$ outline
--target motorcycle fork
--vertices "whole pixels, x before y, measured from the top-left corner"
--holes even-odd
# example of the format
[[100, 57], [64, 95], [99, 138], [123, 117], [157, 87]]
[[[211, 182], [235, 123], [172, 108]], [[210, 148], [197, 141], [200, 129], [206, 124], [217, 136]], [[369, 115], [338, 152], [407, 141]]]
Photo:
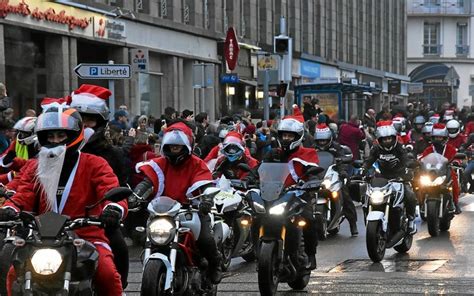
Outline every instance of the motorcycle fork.
[[[171, 287], [171, 294], [175, 293], [174, 292], [174, 282], [173, 284], [174, 279], [174, 275], [176, 270], [175, 265], [176, 267], [176, 259], [177, 255], [178, 241], [179, 237], [178, 233], [176, 233], [171, 246], [170, 253], [169, 258], [170, 256], [170, 261], [173, 277], [172, 276]], [[179, 226], [179, 221], [175, 221], [176, 225], [176, 229], [179, 229], [180, 225]]]

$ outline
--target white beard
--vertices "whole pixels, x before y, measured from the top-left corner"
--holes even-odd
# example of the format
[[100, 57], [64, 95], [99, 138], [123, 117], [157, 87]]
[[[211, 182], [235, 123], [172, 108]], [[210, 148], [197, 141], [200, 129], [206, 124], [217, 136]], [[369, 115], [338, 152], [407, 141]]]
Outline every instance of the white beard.
[[57, 198], [57, 192], [61, 173], [66, 153], [66, 145], [63, 145], [52, 148], [41, 147], [41, 148], [38, 154], [38, 165], [36, 175], [36, 182], [40, 182], [39, 183], [46, 198], [46, 203], [49, 211], [54, 210], [54, 206], [56, 202]]

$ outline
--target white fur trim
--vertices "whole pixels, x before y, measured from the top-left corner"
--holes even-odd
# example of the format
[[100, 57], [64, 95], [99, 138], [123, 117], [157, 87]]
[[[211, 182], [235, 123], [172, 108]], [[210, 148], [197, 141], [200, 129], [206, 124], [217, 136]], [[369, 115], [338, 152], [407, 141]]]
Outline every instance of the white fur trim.
[[155, 173], [156, 173], [158, 180], [158, 184], [157, 193], [154, 198], [161, 196], [163, 194], [165, 185], [165, 178], [164, 174], [162, 170], [157, 163], [152, 160], [148, 161], [142, 162], [137, 163], [135, 168], [136, 168], [137, 173], [140, 173], [139, 168], [142, 166], [146, 165], [151, 166]]
[[200, 187], [209, 184], [211, 184], [215, 181], [211, 180], [201, 180], [196, 182], [190, 187], [188, 189], [186, 193], [187, 198], [192, 197], [192, 193]]
[[11, 171], [7, 174], [8, 180], [10, 183], [14, 178], [14, 173], [15, 172]]
[[92, 243], [95, 245], [97, 245], [101, 246], [110, 251], [112, 251], [111, 247], [109, 246], [110, 245], [104, 242], [97, 241]]
[[0, 207], [5, 209], [8, 208], [15, 210], [14, 211], [18, 213], [20, 211], [16, 208], [11, 206], [2, 206], [4, 207]]
[[71, 96], [71, 107], [83, 105], [106, 105], [106, 101], [94, 95], [89, 93], [85, 93], [75, 94], [73, 93]]
[[103, 212], [107, 207], [111, 206], [114, 206], [120, 209], [121, 211], [121, 217], [123, 220], [124, 214], [124, 208], [120, 205], [116, 203], [110, 203], [106, 205], [103, 209]]
[[3, 161], [5, 156], [1, 156], [3, 157], [0, 157], [0, 166], [5, 168], [9, 168], [13, 163], [14, 162], [9, 163], [11, 164], [5, 165]]
[[295, 161], [300, 163], [304, 166], [318, 166], [318, 164], [310, 162], [308, 162], [299, 158], [292, 158], [288, 163], [289, 170], [292, 177], [295, 182], [298, 182], [299, 178], [299, 177], [294, 168], [294, 163]]

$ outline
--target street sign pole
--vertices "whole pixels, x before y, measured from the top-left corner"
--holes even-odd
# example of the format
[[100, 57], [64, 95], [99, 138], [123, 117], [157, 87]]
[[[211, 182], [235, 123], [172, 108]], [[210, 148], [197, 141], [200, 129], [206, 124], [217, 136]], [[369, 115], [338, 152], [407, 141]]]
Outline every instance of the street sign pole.
[[[115, 84], [113, 79], [109, 79], [108, 82], [108, 87], [111, 93], [111, 95], [109, 98], [109, 104], [110, 114], [112, 118], [111, 118], [112, 120], [115, 113]], [[114, 63], [114, 61], [109, 59], [108, 64], [113, 65]]]
[[269, 95], [269, 70], [267, 69], [265, 69], [264, 74], [264, 83], [263, 87], [264, 97], [263, 102], [264, 100], [264, 120], [268, 121], [269, 119]]

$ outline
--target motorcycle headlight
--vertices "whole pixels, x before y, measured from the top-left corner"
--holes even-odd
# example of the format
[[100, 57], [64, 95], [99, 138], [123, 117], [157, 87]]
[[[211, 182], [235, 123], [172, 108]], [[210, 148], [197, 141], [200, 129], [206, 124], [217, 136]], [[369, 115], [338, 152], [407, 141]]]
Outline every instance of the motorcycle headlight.
[[56, 273], [60, 267], [63, 261], [61, 254], [57, 250], [47, 248], [49, 249], [42, 249], [36, 250], [31, 258], [31, 263], [35, 272], [41, 275], [50, 275]]
[[175, 225], [169, 220], [164, 218], [160, 218], [152, 221], [148, 226], [148, 235], [151, 241], [159, 245], [164, 245], [168, 243], [174, 237], [175, 231]]
[[287, 203], [286, 202], [277, 205], [271, 208], [270, 207], [269, 214], [272, 215], [282, 215], [284, 213], [285, 209]]
[[331, 186], [331, 181], [327, 179], [325, 179], [321, 184], [325, 189], [329, 189]]
[[420, 184], [423, 186], [430, 186], [431, 182], [431, 180], [430, 176], [425, 175], [421, 175], [423, 176], [420, 176]]
[[261, 204], [255, 201], [253, 201], [253, 207], [256, 212], [260, 214], [262, 214], [266, 212], [265, 207]]
[[436, 178], [433, 182], [433, 186], [437, 186], [443, 184], [446, 179], [446, 176], [440, 176]]
[[385, 193], [377, 190], [378, 191], [373, 191], [370, 196], [370, 199], [371, 203], [376, 205], [378, 204], [382, 204], [385, 200]]

